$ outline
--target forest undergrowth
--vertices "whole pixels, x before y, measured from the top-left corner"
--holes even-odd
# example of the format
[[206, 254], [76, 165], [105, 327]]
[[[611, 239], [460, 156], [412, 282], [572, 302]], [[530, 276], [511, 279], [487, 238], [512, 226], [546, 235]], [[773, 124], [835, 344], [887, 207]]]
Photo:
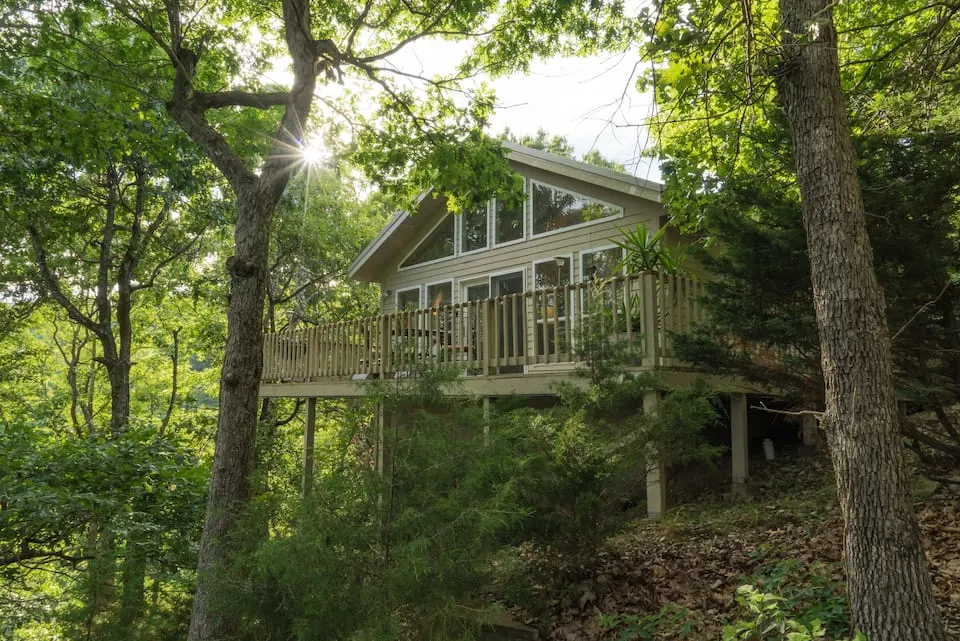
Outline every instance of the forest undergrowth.
[[[842, 521], [837, 505], [830, 463], [826, 455], [752, 462], [752, 476], [742, 496], [718, 492], [671, 509], [659, 522], [640, 518], [606, 542], [591, 564], [565, 571], [576, 580], [561, 586], [535, 588], [524, 606], [507, 606], [518, 618], [550, 640], [743, 639], [839, 639], [851, 636], [842, 559]], [[952, 638], [960, 638], [960, 495], [919, 481], [914, 500], [939, 603]], [[790, 620], [811, 630], [788, 637]], [[530, 553], [527, 563], [564, 563]], [[780, 617], [780, 629], [761, 634], [760, 628], [776, 628]]]

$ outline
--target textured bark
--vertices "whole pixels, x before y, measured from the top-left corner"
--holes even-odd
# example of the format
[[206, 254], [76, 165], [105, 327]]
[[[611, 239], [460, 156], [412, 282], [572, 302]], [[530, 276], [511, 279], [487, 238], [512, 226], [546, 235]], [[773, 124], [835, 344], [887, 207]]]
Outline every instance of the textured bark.
[[[301, 133], [312, 106], [318, 68], [308, 0], [282, 0], [284, 33], [293, 64], [294, 79], [290, 92], [282, 101], [274, 95], [255, 105], [241, 93], [199, 94], [194, 91], [194, 74], [199, 57], [182, 43], [179, 2], [166, 3], [172, 38], [171, 54], [176, 76], [168, 112], [229, 181], [237, 197], [238, 208], [234, 239], [235, 255], [226, 260], [230, 279], [227, 337], [220, 383], [219, 411], [214, 460], [198, 563], [198, 574], [188, 641], [208, 641], [235, 637], [235, 622], [224, 613], [217, 588], [217, 574], [228, 566], [237, 541], [233, 538], [238, 517], [250, 501], [255, 458], [259, 387], [262, 364], [262, 325], [267, 286], [269, 243], [273, 214], [295, 166], [289, 160], [290, 151], [298, 148]], [[231, 105], [263, 107], [281, 104], [286, 106], [270, 153], [257, 174], [251, 172], [225, 139], [205, 118], [205, 109]]]
[[230, 263], [231, 291], [228, 313], [228, 329], [219, 399], [219, 413], [215, 452], [205, 521], [198, 562], [198, 579], [188, 640], [231, 638], [233, 634], [232, 622], [222, 615], [222, 608], [217, 607], [216, 576], [229, 559], [230, 541], [239, 513], [249, 501], [254, 460], [260, 374], [262, 370], [261, 323], [266, 287], [265, 268], [269, 243], [269, 232], [274, 204], [250, 196], [240, 197], [235, 237], [236, 255]]
[[830, 0], [779, 0], [783, 28], [782, 59], [776, 78], [778, 91], [789, 120], [806, 230], [826, 396], [826, 430], [836, 474], [839, 500], [845, 523], [844, 551], [854, 624], [872, 641], [940, 641], [947, 638], [935, 601], [915, 514], [909, 502], [909, 480], [903, 458], [883, 294], [877, 282], [857, 173], [857, 162], [841, 91], [836, 35]]

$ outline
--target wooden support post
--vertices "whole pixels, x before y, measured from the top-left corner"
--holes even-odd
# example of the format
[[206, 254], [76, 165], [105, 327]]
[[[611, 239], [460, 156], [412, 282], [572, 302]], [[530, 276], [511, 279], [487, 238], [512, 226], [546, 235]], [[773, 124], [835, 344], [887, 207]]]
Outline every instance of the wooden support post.
[[308, 398], [307, 403], [304, 433], [304, 450], [302, 484], [302, 493], [303, 497], [308, 497], [311, 493], [313, 481], [315, 429], [316, 419], [316, 398]]
[[746, 394], [740, 393], [732, 393], [730, 399], [732, 478], [734, 492], [741, 490], [748, 476], [749, 439], [747, 417], [747, 401]]
[[[647, 512], [648, 518], [658, 519], [666, 508], [666, 488], [667, 478], [665, 465], [658, 452], [651, 448], [646, 461], [646, 480]], [[644, 393], [643, 402], [644, 413], [655, 414], [660, 398], [660, 392], [656, 390], [649, 390]]]
[[377, 440], [376, 453], [376, 464], [378, 475], [382, 479], [384, 475], [384, 461], [385, 433], [385, 411], [382, 403], [377, 403], [375, 411], [376, 435]]
[[812, 414], [804, 414], [801, 419], [802, 441], [805, 450], [809, 453], [815, 452], [821, 448], [822, 444], [821, 436], [818, 429], [818, 418]]

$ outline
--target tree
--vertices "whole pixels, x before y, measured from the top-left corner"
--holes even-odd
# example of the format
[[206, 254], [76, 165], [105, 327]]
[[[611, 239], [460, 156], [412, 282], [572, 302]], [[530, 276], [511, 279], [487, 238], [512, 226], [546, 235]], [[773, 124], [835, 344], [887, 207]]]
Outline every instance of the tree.
[[[336, 0], [316, 5], [305, 0], [282, 0], [268, 12], [254, 3], [229, 8], [171, 1], [70, 3], [51, 14], [42, 3], [25, 0], [5, 26], [6, 42], [30, 41], [33, 55], [58, 61], [58, 46], [75, 40], [123, 72], [112, 81], [133, 87], [164, 103], [167, 113], [215, 165], [231, 189], [237, 207], [233, 255], [226, 260], [230, 291], [216, 443], [207, 514], [198, 562], [198, 583], [189, 638], [193, 640], [230, 636], [231, 622], [218, 615], [212, 599], [214, 570], [229, 562], [230, 540], [238, 514], [249, 501], [253, 468], [269, 246], [274, 210], [297, 167], [319, 83], [352, 82], [381, 101], [374, 117], [363, 117], [348, 100], [330, 106], [329, 114], [356, 128], [354, 159], [368, 167], [376, 165], [383, 188], [408, 198], [428, 186], [449, 195], [453, 208], [481, 203], [495, 191], [511, 192], [515, 186], [498, 145], [480, 133], [492, 105], [489, 96], [480, 92], [465, 110], [450, 99], [459, 82], [482, 66], [501, 71], [525, 64], [531, 56], [552, 46], [545, 36], [569, 19], [586, 22], [592, 8], [574, 5], [545, 6], [531, 13], [527, 2], [494, 2], [465, 3], [429, 0], [421, 3], [366, 2], [362, 5]], [[395, 67], [390, 57], [419, 39], [471, 37], [486, 41], [479, 54], [446, 78], [422, 78], [413, 90], [401, 84], [417, 77]], [[288, 86], [273, 85], [262, 80], [272, 60], [282, 49], [290, 56], [292, 76]], [[124, 51], [120, 43], [137, 42], [137, 51]], [[154, 91], [157, 81], [168, 90]], [[153, 64], [160, 55], [166, 64]]]
[[837, 50], [838, 41], [830, 4], [821, 0], [780, 0], [780, 12], [783, 25], [783, 53], [775, 82], [789, 121], [806, 232], [826, 394], [825, 426], [834, 464], [841, 509], [847, 526], [844, 547], [854, 623], [871, 639], [946, 639], [946, 634], [937, 609], [916, 518], [909, 500], [909, 482], [901, 446], [892, 362], [883, 293], [876, 278], [864, 207], [857, 177], [857, 162], [842, 95]]
[[[898, 397], [908, 402], [900, 430], [925, 475], [948, 483], [948, 472], [960, 466], [960, 427], [948, 409], [960, 400], [955, 331], [960, 315], [956, 274], [960, 265], [954, 200], [960, 187], [960, 169], [951, 160], [960, 150], [960, 140], [954, 132], [941, 131], [901, 133], [885, 131], [857, 136], [859, 174], [878, 279], [885, 293], [888, 326], [893, 330], [892, 345]], [[704, 300], [710, 319], [693, 336], [679, 336], [676, 345], [684, 360], [712, 370], [773, 383], [803, 409], [823, 409], [824, 390], [802, 216], [797, 196], [767, 175], [775, 167], [757, 166], [725, 179], [723, 189], [699, 200], [704, 231], [717, 241], [715, 249], [696, 251], [697, 259], [711, 275]]]
[[[54, 66], [49, 60], [31, 57], [31, 44], [21, 46], [22, 59], [5, 59], [3, 71], [8, 107], [0, 113], [0, 126], [6, 135], [0, 166], [6, 188], [4, 195], [9, 224], [2, 233], [9, 236], [6, 260], [19, 265], [21, 280], [20, 300], [45, 302], [55, 309], [40, 309], [53, 323], [51, 340], [63, 357], [70, 401], [70, 421], [77, 439], [116, 440], [131, 428], [132, 393], [156, 386], [156, 380], [142, 374], [136, 386], [131, 377], [140, 348], [156, 335], [153, 328], [138, 322], [137, 314], [150, 290], [157, 286], [169, 291], [186, 286], [191, 265], [209, 228], [217, 225], [223, 206], [210, 196], [214, 176], [201, 154], [190, 148], [188, 140], [166, 117], [161, 104], [144, 101], [140, 93], [110, 84], [111, 68], [72, 41], [58, 50], [59, 60], [72, 70], [53, 79]], [[109, 610], [114, 623], [129, 631], [144, 611], [148, 524], [131, 519], [121, 529], [115, 512], [104, 518], [94, 512], [86, 523], [88, 545], [82, 556], [89, 571], [91, 625]], [[162, 436], [177, 404], [176, 373], [179, 363], [175, 353], [165, 413], [154, 425]], [[99, 420], [97, 385], [102, 376], [107, 381], [109, 422]], [[149, 514], [152, 498], [130, 491], [132, 512]], [[117, 561], [122, 561], [120, 609], [113, 613]], [[64, 523], [64, 537], [78, 533], [75, 518]], [[180, 329], [170, 327], [166, 338], [178, 346]], [[138, 425], [151, 425], [151, 417], [140, 415]], [[55, 415], [43, 417], [50, 423], [59, 422]], [[136, 43], [122, 47], [129, 55]]]
[[[672, 184], [671, 204], [684, 200], [694, 203], [721, 189], [725, 180], [750, 166], [751, 154], [762, 155], [759, 139], [770, 134], [783, 116], [789, 130], [798, 183], [783, 186], [797, 191], [802, 206], [826, 394], [825, 424], [836, 471], [840, 502], [846, 525], [845, 548], [854, 623], [872, 639], [944, 638], [914, 516], [908, 501], [908, 480], [900, 444], [888, 332], [882, 293], [875, 275], [850, 128], [844, 105], [832, 4], [808, 0], [728, 5], [707, 0], [693, 5], [662, 3], [647, 25], [652, 41], [649, 51], [668, 64], [654, 70], [661, 109], [654, 121], [668, 131], [668, 145], [684, 144], [696, 149], [686, 161], [700, 182]], [[849, 21], [875, 21], [863, 29], [909, 25], [911, 29], [869, 49], [853, 47], [844, 52], [881, 51], [866, 61], [852, 61], [870, 73], [892, 62], [903, 65], [927, 33], [928, 19], [942, 26], [943, 11], [927, 7], [917, 12], [900, 5], [862, 12]]]

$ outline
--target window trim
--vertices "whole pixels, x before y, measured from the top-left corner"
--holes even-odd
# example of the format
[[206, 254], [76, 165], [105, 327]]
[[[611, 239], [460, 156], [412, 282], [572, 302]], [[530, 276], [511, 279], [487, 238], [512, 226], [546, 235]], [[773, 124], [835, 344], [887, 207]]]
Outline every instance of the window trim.
[[[531, 276], [533, 283], [533, 287], [532, 292], [540, 291], [536, 285], [536, 265], [551, 262], [557, 257], [564, 257], [568, 259], [569, 271], [569, 281], [568, 286], [572, 287], [577, 284], [574, 279], [575, 275], [574, 262], [574, 256], [573, 251], [565, 254], [559, 253], [554, 257], [536, 259], [532, 261]], [[558, 320], [569, 320], [572, 298], [570, 301], [566, 301], [567, 305], [566, 313], [562, 317], [558, 317]], [[542, 323], [542, 319], [535, 321], [539, 324]], [[573, 289], [568, 293], [573, 296]]]
[[459, 302], [468, 302], [467, 291], [470, 287], [481, 285], [486, 285], [488, 289], [488, 295], [486, 299], [478, 299], [481, 300], [486, 300], [490, 298], [490, 279], [489, 275], [485, 275], [467, 278], [458, 278], [456, 284], [460, 298], [459, 297]]
[[490, 227], [491, 232], [489, 241], [492, 248], [498, 248], [508, 246], [526, 241], [528, 231], [527, 224], [528, 210], [533, 210], [529, 205], [532, 195], [531, 188], [532, 180], [523, 176], [524, 186], [523, 191], [524, 195], [521, 213], [521, 217], [522, 233], [520, 238], [499, 243], [496, 242], [497, 232], [497, 198], [495, 195], [491, 200], [492, 206], [491, 210], [492, 214], [490, 218], [492, 219]]
[[449, 283], [451, 290], [451, 299], [448, 305], [452, 305], [456, 304], [456, 291], [453, 278], [443, 279], [426, 283], [423, 286], [423, 293], [422, 304], [425, 306], [420, 309], [434, 309], [432, 304], [427, 308], [428, 303], [427, 299], [428, 295], [428, 291], [431, 286]]
[[397, 289], [394, 298], [394, 313], [400, 313], [403, 311], [399, 306], [399, 298], [401, 293], [417, 290], [418, 292], [418, 307], [415, 309], [422, 309], [421, 305], [424, 297], [423, 289], [421, 285], [417, 285], [401, 289]]
[[453, 254], [443, 257], [424, 262], [404, 266], [403, 263], [407, 261], [414, 253], [420, 249], [423, 244], [446, 220], [455, 215], [448, 212], [435, 224], [431, 227], [429, 231], [422, 237], [420, 242], [401, 259], [398, 264], [397, 272], [418, 268], [426, 265], [430, 265], [453, 259], [457, 257], [457, 227], [455, 219], [454, 222], [454, 233]]
[[498, 298], [492, 293], [492, 279], [495, 277], [522, 272], [523, 284], [524, 285], [522, 293], [525, 294], [529, 291], [525, 264], [519, 264], [521, 265], [508, 269], [501, 270], [494, 272], [490, 272], [487, 274], [488, 284], [490, 288], [490, 299]]
[[486, 228], [486, 246], [472, 250], [464, 251], [463, 246], [463, 213], [459, 214], [455, 230], [456, 238], [455, 249], [458, 256], [466, 256], [476, 254], [484, 251], [488, 251], [491, 247], [491, 225], [490, 223], [492, 199], [487, 201], [485, 206], [486, 212], [485, 224]]
[[554, 256], [544, 258], [534, 259], [531, 263], [532, 268], [531, 275], [533, 282], [533, 291], [539, 291], [536, 285], [536, 265], [551, 262], [555, 262], [555, 259], [560, 257], [569, 259], [570, 286], [577, 284], [574, 278], [575, 274], [574, 265], [574, 256], [573, 252], [561, 253], [559, 252]]
[[[625, 214], [623, 207], [594, 197], [567, 189], [545, 182], [531, 179], [528, 197], [529, 203], [529, 218], [530, 238], [535, 239], [582, 228], [604, 222], [623, 218]], [[533, 198], [534, 192], [533, 184], [543, 186], [581, 198], [587, 199], [605, 206], [618, 210], [616, 214], [609, 216], [564, 227], [557, 229], [536, 233], [533, 220], [534, 210]]]
[[[620, 249], [621, 261], [623, 260], [625, 252], [623, 248], [615, 244], [609, 244], [607, 245], [578, 250], [578, 255], [580, 279], [576, 282], [582, 283], [589, 282], [585, 279], [584, 260], [584, 255], [593, 254], [612, 249]], [[617, 275], [626, 275], [626, 266], [624, 265], [621, 269], [621, 273]]]

